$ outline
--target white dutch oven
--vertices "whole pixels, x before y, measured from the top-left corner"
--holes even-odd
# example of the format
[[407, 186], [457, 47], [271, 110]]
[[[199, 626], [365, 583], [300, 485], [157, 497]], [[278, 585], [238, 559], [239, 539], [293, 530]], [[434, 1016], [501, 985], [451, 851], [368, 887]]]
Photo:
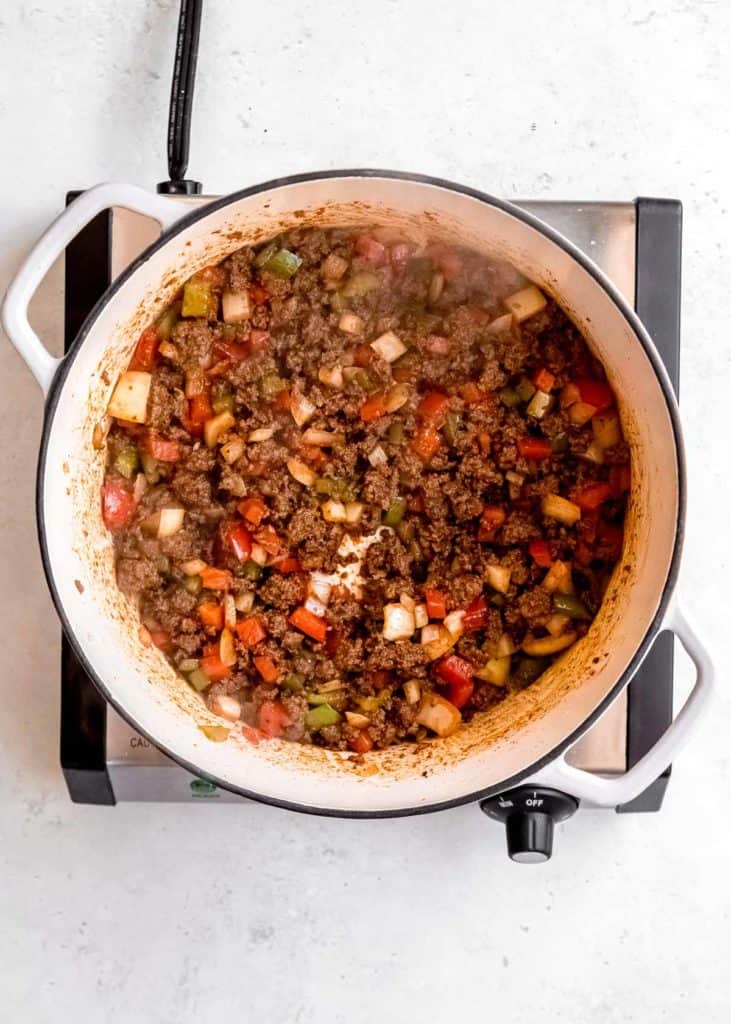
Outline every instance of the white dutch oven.
[[[711, 689], [712, 665], [673, 597], [681, 549], [684, 513], [684, 468], [677, 408], [664, 368], [642, 324], [602, 273], [566, 239], [521, 210], [481, 193], [437, 180], [382, 172], [355, 171], [293, 177], [248, 189], [194, 210], [128, 185], [101, 185], [85, 193], [64, 212], [36, 245], [9, 290], [3, 308], [3, 326], [48, 396], [38, 475], [37, 512], [44, 565], [56, 607], [75, 650], [104, 696], [151, 742], [196, 774], [245, 795], [297, 809], [358, 816], [414, 813], [489, 796], [524, 780], [551, 785], [597, 804], [616, 805], [634, 798], [666, 768], [689, 733]], [[477, 717], [454, 736], [418, 746], [403, 745], [356, 760], [349, 755], [274, 740], [254, 746], [234, 736], [225, 744], [209, 743], [197, 726], [214, 719], [158, 652], [139, 643], [137, 617], [115, 585], [111, 542], [101, 520], [99, 494], [105, 455], [92, 447], [92, 429], [103, 415], [117, 375], [125, 368], [139, 331], [159, 315], [186, 277], [244, 244], [256, 242], [295, 225], [373, 224], [397, 223], [410, 233], [432, 235], [508, 259], [562, 304], [603, 363], [619, 401], [624, 430], [632, 452], [633, 485], [624, 550], [600, 612], [588, 634], [530, 688]], [[111, 286], [86, 321], [70, 353], [62, 360], [51, 357], [29, 325], [26, 309], [38, 283], [69, 241], [101, 210], [121, 206], [156, 218], [163, 235]], [[567, 764], [562, 755], [625, 688], [659, 631], [675, 631], [695, 663], [697, 676], [689, 699], [659, 743], [624, 776], [612, 778], [592, 776]]]

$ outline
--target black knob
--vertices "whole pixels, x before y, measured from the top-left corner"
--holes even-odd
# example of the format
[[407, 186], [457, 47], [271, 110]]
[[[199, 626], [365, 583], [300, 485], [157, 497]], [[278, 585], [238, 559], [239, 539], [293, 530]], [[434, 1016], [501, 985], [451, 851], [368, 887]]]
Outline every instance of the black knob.
[[578, 802], [570, 796], [559, 791], [541, 787], [533, 788], [525, 786], [505, 792], [481, 802], [480, 807], [491, 818], [505, 823], [508, 854], [512, 860], [521, 863], [539, 863], [549, 859], [552, 851], [554, 823], [568, 819], [578, 809]]

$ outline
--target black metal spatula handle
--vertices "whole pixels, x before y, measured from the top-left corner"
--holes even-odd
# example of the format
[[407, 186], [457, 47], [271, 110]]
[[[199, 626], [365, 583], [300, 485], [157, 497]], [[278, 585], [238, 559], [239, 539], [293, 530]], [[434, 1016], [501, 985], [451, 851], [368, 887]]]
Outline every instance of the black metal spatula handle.
[[158, 184], [157, 189], [159, 193], [170, 194], [195, 195], [201, 192], [201, 182], [185, 178], [189, 155], [191, 117], [201, 21], [202, 0], [181, 0], [169, 112], [167, 146], [169, 180]]

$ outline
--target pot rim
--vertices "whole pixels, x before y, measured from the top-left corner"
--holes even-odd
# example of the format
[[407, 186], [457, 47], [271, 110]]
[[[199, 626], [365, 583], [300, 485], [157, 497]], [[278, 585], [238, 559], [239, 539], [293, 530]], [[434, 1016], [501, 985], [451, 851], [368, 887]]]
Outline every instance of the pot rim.
[[[277, 178], [233, 192], [192, 209], [159, 236], [108, 287], [92, 308], [53, 378], [46, 401], [36, 477], [36, 525], [44, 573], [62, 628], [83, 668], [105, 700], [129, 724], [161, 752], [196, 777], [207, 780], [218, 787], [251, 800], [285, 809], [319, 816], [362, 819], [412, 816], [435, 812], [482, 800], [514, 787], [560, 757], [593, 725], [631, 680], [661, 629], [678, 576], [685, 531], [686, 481], [685, 457], [678, 405], [667, 371], [651, 338], [634, 309], [597, 265], [565, 236], [521, 207], [482, 191], [446, 179], [410, 172], [367, 168], [307, 172]], [[337, 178], [382, 178], [428, 185], [462, 194], [503, 211], [528, 225], [565, 251], [587, 272], [617, 307], [639, 341], [658, 379], [673, 430], [678, 478], [678, 510], [673, 553], [656, 612], [625, 671], [595, 709], [574, 730], [543, 757], [496, 785], [438, 803], [384, 810], [354, 810], [315, 806], [276, 798], [240, 787], [201, 769], [154, 738], [124, 710], [89, 661], [69, 621], [54, 580], [46, 538], [44, 506], [44, 482], [50, 433], [61, 392], [75, 359], [101, 311], [146, 260], [192, 224], [212, 213], [244, 198], [291, 185]]]

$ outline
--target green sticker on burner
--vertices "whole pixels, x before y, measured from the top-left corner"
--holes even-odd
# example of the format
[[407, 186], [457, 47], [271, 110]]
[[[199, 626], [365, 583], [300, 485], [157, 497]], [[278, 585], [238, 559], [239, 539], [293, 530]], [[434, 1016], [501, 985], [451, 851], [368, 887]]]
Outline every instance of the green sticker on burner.
[[193, 779], [190, 784], [191, 791], [193, 796], [207, 796], [217, 793], [217, 787], [212, 783], [203, 779]]

